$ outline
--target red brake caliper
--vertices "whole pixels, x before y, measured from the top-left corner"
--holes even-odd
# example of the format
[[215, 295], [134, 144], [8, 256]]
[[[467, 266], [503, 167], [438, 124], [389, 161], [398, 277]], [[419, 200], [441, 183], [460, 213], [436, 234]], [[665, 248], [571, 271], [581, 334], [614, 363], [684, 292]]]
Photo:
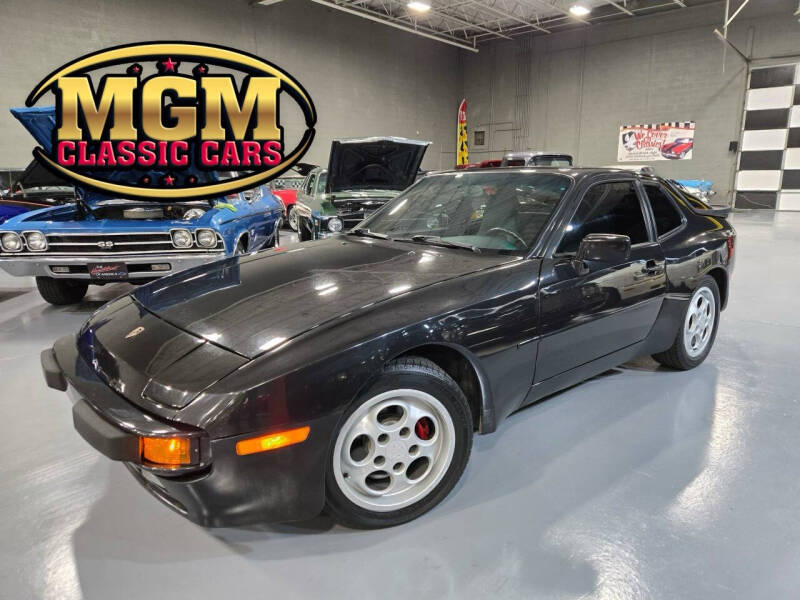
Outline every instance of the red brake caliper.
[[427, 417], [423, 417], [416, 422], [415, 427], [415, 433], [419, 439], [424, 440], [428, 440], [432, 435], [432, 424], [431, 420]]

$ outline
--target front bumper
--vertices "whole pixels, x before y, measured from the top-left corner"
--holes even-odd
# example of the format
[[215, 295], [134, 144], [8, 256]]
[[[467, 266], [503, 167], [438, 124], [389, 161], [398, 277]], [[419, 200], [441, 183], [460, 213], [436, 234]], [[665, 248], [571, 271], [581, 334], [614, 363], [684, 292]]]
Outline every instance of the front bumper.
[[[40, 276], [65, 279], [91, 279], [88, 270], [88, 263], [125, 263], [128, 268], [128, 280], [145, 279], [152, 279], [225, 258], [225, 252], [199, 252], [197, 253], [174, 253], [135, 255], [106, 254], [87, 256], [54, 256], [45, 254], [7, 255], [0, 256], [0, 268], [14, 276]], [[147, 267], [154, 264], [169, 264], [170, 269], [157, 271]], [[55, 273], [51, 270], [53, 266], [70, 267], [70, 273]]]
[[[45, 379], [50, 387], [67, 392], [74, 402], [73, 417], [75, 429], [97, 450], [111, 459], [123, 462], [139, 483], [166, 505], [196, 523], [206, 527], [235, 526], [258, 522], [277, 522], [309, 519], [321, 513], [325, 500], [324, 482], [329, 433], [335, 421], [334, 415], [297, 426], [310, 425], [311, 433], [305, 442], [273, 451], [241, 456], [235, 453], [236, 442], [253, 434], [214, 439], [210, 439], [201, 431], [177, 422], [169, 422], [148, 414], [119, 395], [101, 381], [78, 353], [75, 337], [68, 336], [58, 340], [52, 349], [42, 352], [42, 363]], [[200, 435], [200, 464], [169, 472], [142, 464], [138, 455], [138, 436], [165, 437], [188, 433]]]

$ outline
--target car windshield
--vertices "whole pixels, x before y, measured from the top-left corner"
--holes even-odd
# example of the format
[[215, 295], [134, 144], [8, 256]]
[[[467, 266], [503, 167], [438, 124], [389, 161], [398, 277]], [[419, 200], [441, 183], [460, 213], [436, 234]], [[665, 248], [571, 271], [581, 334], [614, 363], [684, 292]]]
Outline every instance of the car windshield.
[[327, 172], [322, 172], [318, 178], [316, 190], [316, 194], [320, 194], [324, 193], [326, 185], [327, 179]]
[[386, 204], [384, 208], [361, 224], [356, 233], [360, 231], [400, 240], [443, 245], [457, 245], [472, 249], [491, 250], [509, 253], [520, 253], [530, 248], [547, 222], [554, 209], [571, 184], [571, 178], [559, 173], [513, 172], [467, 172], [429, 176]]

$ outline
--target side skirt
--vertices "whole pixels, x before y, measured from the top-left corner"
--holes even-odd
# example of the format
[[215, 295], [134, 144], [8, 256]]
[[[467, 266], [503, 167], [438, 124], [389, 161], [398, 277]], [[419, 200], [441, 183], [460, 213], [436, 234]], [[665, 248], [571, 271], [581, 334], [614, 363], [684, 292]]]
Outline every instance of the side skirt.
[[523, 407], [581, 382], [638, 357], [662, 352], [671, 346], [680, 329], [687, 305], [689, 301], [689, 296], [666, 295], [656, 321], [645, 339], [570, 370], [537, 383], [531, 387], [519, 408]]

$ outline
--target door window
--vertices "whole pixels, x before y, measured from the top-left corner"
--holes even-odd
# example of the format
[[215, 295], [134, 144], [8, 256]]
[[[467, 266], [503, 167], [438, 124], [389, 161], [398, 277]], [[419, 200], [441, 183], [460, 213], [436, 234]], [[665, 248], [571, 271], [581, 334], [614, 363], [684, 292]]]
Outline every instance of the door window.
[[558, 254], [575, 254], [581, 241], [587, 234], [598, 233], [629, 235], [632, 245], [649, 241], [649, 234], [634, 183], [630, 182], [611, 182], [594, 185], [587, 191], [566, 230], [563, 238], [557, 250]]
[[557, 251], [558, 254], [576, 254], [582, 239], [591, 233], [614, 233], [631, 237], [631, 244], [640, 244], [650, 240], [636, 189], [632, 181], [617, 181], [609, 183], [600, 183], [589, 188], [569, 224]]
[[650, 184], [645, 184], [645, 190], [654, 216], [658, 237], [662, 236], [682, 225], [683, 222], [681, 214], [668, 194], [661, 186]]

